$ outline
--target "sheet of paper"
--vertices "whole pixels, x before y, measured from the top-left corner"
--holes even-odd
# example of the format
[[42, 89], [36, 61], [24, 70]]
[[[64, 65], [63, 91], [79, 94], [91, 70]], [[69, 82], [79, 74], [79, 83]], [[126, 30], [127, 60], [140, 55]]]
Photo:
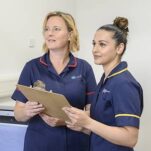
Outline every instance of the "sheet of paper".
[[45, 108], [44, 113], [51, 116], [56, 117], [63, 120], [69, 120], [68, 116], [65, 113], [62, 109], [63, 107], [67, 106], [69, 107], [70, 105], [66, 98], [64, 97], [66, 96], [56, 93], [54, 93], [43, 90], [38, 89], [29, 87], [23, 85], [19, 85], [18, 83], [17, 88], [18, 90], [22, 92], [25, 97], [30, 101], [35, 101], [40, 103], [43, 104]]

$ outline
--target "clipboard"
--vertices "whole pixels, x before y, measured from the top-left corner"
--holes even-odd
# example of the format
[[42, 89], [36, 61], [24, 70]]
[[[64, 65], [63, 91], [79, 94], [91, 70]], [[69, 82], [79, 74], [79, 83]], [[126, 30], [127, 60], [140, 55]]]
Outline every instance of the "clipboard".
[[50, 116], [58, 118], [65, 121], [69, 120], [68, 116], [65, 113], [62, 109], [62, 108], [66, 106], [69, 107], [71, 106], [67, 100], [64, 95], [56, 93], [45, 91], [47, 90], [44, 90], [33, 88], [26, 86], [18, 84], [17, 85], [17, 89], [30, 101], [35, 101], [41, 103], [45, 108], [46, 109], [42, 112]]

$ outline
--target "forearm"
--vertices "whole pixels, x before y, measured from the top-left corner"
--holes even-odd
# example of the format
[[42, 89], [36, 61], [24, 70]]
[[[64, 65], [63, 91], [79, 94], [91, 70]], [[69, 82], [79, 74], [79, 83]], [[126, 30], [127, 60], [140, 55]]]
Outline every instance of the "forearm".
[[[90, 116], [90, 112], [91, 104], [87, 104], [85, 107], [85, 111], [88, 116]], [[83, 129], [81, 131], [86, 134], [90, 135], [91, 131], [85, 128], [81, 128]]]
[[106, 125], [92, 119], [91, 118], [89, 124], [86, 125], [85, 128], [102, 137], [112, 143], [119, 145], [130, 147], [134, 147], [137, 141], [138, 135], [138, 129], [133, 127], [115, 127]]

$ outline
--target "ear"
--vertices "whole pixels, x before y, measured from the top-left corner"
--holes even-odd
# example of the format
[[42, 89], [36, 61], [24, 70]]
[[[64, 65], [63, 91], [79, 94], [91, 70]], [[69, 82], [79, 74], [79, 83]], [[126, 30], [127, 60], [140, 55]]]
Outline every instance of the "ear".
[[68, 35], [68, 41], [71, 41], [72, 37], [73, 31], [70, 31]]
[[116, 50], [118, 55], [121, 55], [123, 53], [125, 45], [123, 44], [125, 43], [121, 43], [117, 46], [117, 50]]

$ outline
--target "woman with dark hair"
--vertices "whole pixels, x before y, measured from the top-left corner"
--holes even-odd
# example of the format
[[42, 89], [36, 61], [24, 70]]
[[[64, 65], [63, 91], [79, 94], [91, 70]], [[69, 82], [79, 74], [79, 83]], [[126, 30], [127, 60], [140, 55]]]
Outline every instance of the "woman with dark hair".
[[96, 93], [91, 108], [90, 117], [88, 116], [82, 111], [74, 107], [66, 107], [62, 110], [64, 110], [71, 120], [71, 122], [66, 122], [68, 127], [72, 129], [73, 126], [80, 126], [84, 129], [91, 132], [91, 147], [90, 151], [132, 151], [137, 142], [139, 129], [139, 122], [143, 107], [143, 93], [142, 89], [140, 85], [128, 70], [127, 62], [121, 61], [122, 56], [126, 50], [128, 30], [128, 22], [127, 18], [121, 17], [117, 17], [112, 24], [108, 24], [101, 27], [97, 30], [94, 36], [93, 43], [93, 50], [94, 62], [98, 65], [102, 65], [104, 72], [100, 81], [98, 85]]

